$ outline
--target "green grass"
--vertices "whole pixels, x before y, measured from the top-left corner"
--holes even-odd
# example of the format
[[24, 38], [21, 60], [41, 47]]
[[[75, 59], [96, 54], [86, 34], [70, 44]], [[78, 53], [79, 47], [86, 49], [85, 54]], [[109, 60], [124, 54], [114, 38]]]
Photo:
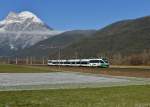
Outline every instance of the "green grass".
[[28, 73], [32, 72], [30, 73], [39, 72], [51, 72], [51, 71], [48, 66], [31, 66], [17, 65], [0, 65], [0, 73], [26, 73], [30, 72]]
[[55, 90], [27, 91], [20, 91], [4, 92], [0, 92], [0, 107], [149, 107], [150, 105], [150, 86], [146, 85], [148, 86], [136, 86], [116, 87], [106, 88], [86, 89], [71, 89]]

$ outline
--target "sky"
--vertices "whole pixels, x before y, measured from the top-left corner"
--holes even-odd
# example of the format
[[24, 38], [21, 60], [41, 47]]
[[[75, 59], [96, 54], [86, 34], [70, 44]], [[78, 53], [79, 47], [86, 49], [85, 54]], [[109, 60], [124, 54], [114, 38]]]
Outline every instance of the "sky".
[[48, 25], [56, 30], [65, 30], [94, 29], [100, 29], [108, 25], [117, 21], [128, 19], [132, 19], [136, 18], [150, 15], [150, 0], [0, 0], [0, 20], [4, 19], [8, 14], [10, 11], [15, 12], [28, 11], [32, 12], [37, 15], [40, 19]]

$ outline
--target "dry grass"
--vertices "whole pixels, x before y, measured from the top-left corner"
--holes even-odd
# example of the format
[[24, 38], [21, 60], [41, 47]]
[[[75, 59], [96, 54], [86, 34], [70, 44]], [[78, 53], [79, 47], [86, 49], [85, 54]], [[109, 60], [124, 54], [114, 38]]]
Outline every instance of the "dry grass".
[[37, 73], [42, 72], [40, 73], [49, 72], [65, 71], [76, 72], [93, 73], [98, 74], [102, 74], [118, 76], [122, 76], [139, 77], [143, 77], [150, 78], [150, 66], [112, 66], [109, 68], [103, 68], [87, 67], [71, 67], [59, 66], [61, 67], [57, 66], [42, 66], [38, 65], [34, 66], [16, 65], [0, 65], [0, 73]]
[[96, 68], [92, 67], [94, 68], [90, 67], [92, 68], [88, 67], [66, 67], [50, 66], [50, 70], [55, 71], [69, 71], [73, 72], [71, 71], [78, 72], [92, 73], [99, 74], [111, 75], [116, 76], [124, 76], [135, 77], [139, 77], [150, 78], [150, 67], [146, 66], [148, 67], [143, 66], [139, 67], [135, 66], [113, 66], [109, 68]]

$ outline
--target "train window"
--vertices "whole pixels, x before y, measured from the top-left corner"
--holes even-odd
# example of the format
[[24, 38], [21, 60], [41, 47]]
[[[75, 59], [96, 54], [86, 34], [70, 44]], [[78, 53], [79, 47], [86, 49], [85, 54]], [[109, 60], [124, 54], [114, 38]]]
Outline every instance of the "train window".
[[67, 62], [64, 62], [64, 64], [67, 64]]
[[60, 62], [60, 64], [63, 64], [63, 62]]
[[51, 62], [54, 64], [59, 64], [59, 62]]
[[76, 62], [76, 64], [80, 64], [80, 62]]
[[104, 61], [100, 60], [100, 63], [104, 63]]
[[86, 61], [82, 61], [81, 64], [88, 64], [88, 62]]
[[77, 64], [75, 62], [71, 62], [71, 64]]
[[72, 64], [69, 62], [67, 62], [67, 64]]
[[70, 62], [64, 62], [64, 64], [70, 64]]
[[90, 60], [90, 63], [99, 63], [100, 60]]

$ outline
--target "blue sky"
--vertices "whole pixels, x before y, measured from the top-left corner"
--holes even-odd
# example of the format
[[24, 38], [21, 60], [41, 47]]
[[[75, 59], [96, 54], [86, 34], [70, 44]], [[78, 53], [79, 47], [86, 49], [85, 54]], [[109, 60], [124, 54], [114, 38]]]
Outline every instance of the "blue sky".
[[57, 30], [63, 30], [84, 29], [99, 29], [107, 25], [120, 20], [137, 18], [140, 17], [150, 15], [150, 0], [1, 0], [0, 3], [0, 20], [1, 20], [6, 17], [9, 12], [12, 11], [17, 12], [26, 11], [30, 11], [34, 13], [39, 17], [47, 24], [51, 27]]

